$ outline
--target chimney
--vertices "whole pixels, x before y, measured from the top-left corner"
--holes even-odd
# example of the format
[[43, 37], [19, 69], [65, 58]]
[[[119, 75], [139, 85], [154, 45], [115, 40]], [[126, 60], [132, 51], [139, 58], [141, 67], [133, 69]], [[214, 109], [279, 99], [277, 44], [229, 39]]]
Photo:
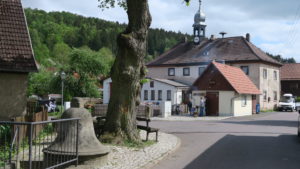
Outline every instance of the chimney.
[[246, 39], [249, 43], [250, 41], [250, 34], [248, 32], [246, 35]]

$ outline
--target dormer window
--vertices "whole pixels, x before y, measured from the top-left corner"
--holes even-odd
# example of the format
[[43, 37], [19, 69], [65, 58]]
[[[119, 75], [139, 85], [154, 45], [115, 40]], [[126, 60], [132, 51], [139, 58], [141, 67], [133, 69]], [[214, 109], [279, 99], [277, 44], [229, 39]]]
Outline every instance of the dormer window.
[[168, 71], [168, 76], [175, 76], [175, 68], [169, 68]]
[[183, 68], [183, 76], [190, 76], [190, 68]]
[[150, 87], [153, 88], [154, 88], [154, 81], [150, 81]]
[[204, 56], [208, 56], [209, 55], [209, 51], [207, 51], [203, 53]]

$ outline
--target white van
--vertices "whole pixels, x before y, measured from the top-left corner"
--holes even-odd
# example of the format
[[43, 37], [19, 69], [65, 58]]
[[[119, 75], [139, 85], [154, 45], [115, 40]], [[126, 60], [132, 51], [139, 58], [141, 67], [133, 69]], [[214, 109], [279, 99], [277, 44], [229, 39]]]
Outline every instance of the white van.
[[281, 98], [278, 105], [278, 110], [281, 111], [289, 110], [292, 111], [296, 110], [296, 105], [295, 100], [292, 94], [284, 94]]

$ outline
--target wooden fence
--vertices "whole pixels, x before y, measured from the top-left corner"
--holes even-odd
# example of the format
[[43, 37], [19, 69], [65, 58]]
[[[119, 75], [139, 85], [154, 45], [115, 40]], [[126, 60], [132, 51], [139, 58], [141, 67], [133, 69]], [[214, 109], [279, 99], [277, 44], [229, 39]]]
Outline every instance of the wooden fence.
[[[38, 105], [30, 102], [30, 103], [27, 104], [27, 112], [25, 116], [17, 117], [16, 117], [10, 121], [17, 122], [35, 122], [48, 121], [48, 113], [45, 107], [37, 107]], [[20, 139], [22, 140], [28, 136], [30, 131], [29, 130], [27, 125], [15, 125], [12, 129], [11, 127], [12, 132], [11, 132], [13, 137], [16, 133], [14, 132], [18, 132], [19, 138]], [[33, 132], [35, 133], [39, 133], [43, 130], [44, 126], [45, 125], [37, 125], [33, 128]], [[40, 110], [40, 112], [35, 112], [36, 110]], [[35, 137], [37, 136], [32, 136]], [[17, 129], [18, 127], [18, 131]]]

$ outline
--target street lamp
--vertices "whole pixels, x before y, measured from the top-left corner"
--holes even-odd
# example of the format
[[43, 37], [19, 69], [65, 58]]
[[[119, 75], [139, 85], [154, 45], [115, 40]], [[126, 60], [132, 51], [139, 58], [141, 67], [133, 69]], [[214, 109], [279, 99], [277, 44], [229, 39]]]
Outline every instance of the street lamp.
[[61, 94], [62, 92], [61, 99], [61, 114], [63, 112], [64, 106], [64, 100], [63, 102], [64, 94], [63, 96], [64, 88], [64, 81], [66, 77], [66, 75], [64, 71], [62, 71], [60, 75], [61, 79], [61, 88], [62, 86]]

